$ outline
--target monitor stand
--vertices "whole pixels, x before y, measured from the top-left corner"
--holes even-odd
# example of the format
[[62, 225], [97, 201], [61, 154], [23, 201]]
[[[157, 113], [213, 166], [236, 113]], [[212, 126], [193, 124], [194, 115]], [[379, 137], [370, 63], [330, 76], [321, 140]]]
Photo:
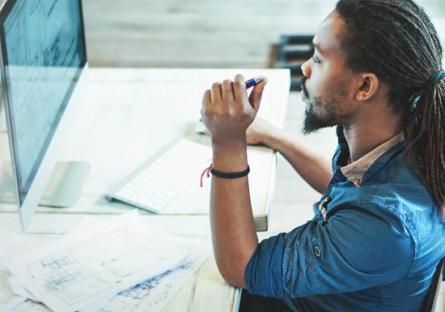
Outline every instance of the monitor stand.
[[[75, 205], [81, 195], [83, 187], [89, 174], [90, 167], [89, 163], [80, 161], [62, 161], [57, 162], [40, 201], [39, 206], [44, 206], [54, 208], [67, 208]], [[12, 204], [16, 204], [15, 187], [14, 179], [12, 173], [12, 166], [10, 162], [0, 161], [0, 203]]]
[[39, 205], [56, 208], [66, 208], [74, 206], [80, 197], [82, 192], [82, 190], [88, 176], [90, 169], [90, 163], [79, 161], [61, 161], [57, 162], [40, 201]]

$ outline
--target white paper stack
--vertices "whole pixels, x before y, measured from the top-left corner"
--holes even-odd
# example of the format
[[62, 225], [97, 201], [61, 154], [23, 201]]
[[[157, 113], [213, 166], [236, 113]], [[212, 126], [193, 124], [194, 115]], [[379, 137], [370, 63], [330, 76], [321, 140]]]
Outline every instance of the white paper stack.
[[43, 311], [47, 308], [54, 311], [123, 311], [138, 311], [142, 308], [152, 307], [150, 311], [159, 310], [162, 306], [200, 266], [209, 254], [207, 244], [162, 233], [148, 231], [136, 214], [127, 214], [103, 222], [85, 221], [67, 235], [43, 248], [11, 259], [7, 264], [12, 276], [10, 283], [16, 293], [25, 298], [21, 301], [16, 298], [10, 304], [10, 311]]

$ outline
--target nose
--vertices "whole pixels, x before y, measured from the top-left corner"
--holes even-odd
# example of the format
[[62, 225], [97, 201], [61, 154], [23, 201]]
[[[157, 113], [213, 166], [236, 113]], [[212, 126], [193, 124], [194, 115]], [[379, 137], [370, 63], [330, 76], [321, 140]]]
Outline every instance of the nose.
[[301, 69], [303, 74], [306, 78], [310, 78], [311, 74], [311, 60], [313, 59], [309, 58], [305, 63], [301, 65]]

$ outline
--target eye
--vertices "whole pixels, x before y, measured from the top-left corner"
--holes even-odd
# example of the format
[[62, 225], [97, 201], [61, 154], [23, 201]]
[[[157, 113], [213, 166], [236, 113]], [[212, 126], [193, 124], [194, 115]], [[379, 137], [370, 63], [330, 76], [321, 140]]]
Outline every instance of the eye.
[[319, 57], [314, 54], [312, 57], [313, 62], [318, 64], [322, 62], [321, 61]]

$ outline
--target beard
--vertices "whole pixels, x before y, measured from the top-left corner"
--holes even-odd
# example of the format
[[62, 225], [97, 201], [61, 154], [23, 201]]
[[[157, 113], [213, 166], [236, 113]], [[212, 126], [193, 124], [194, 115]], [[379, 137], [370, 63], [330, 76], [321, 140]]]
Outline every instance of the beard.
[[[317, 97], [311, 98], [305, 86], [305, 80], [303, 80], [302, 85], [302, 94], [303, 100], [306, 104], [305, 115], [303, 126], [303, 133], [306, 135], [317, 131], [324, 128], [331, 127], [335, 126], [341, 123], [341, 121], [335, 109], [337, 102], [335, 96], [329, 99], [325, 99], [321, 97]], [[314, 108], [319, 108], [321, 112], [316, 112]]]
[[320, 98], [316, 98], [312, 101], [316, 103], [309, 102], [308, 107], [305, 111], [305, 116], [303, 126], [303, 133], [306, 135], [317, 131], [324, 128], [331, 127], [338, 125], [339, 121], [333, 113], [329, 113], [322, 116], [317, 115], [314, 111], [314, 105], [323, 105], [322, 102], [323, 100]]

